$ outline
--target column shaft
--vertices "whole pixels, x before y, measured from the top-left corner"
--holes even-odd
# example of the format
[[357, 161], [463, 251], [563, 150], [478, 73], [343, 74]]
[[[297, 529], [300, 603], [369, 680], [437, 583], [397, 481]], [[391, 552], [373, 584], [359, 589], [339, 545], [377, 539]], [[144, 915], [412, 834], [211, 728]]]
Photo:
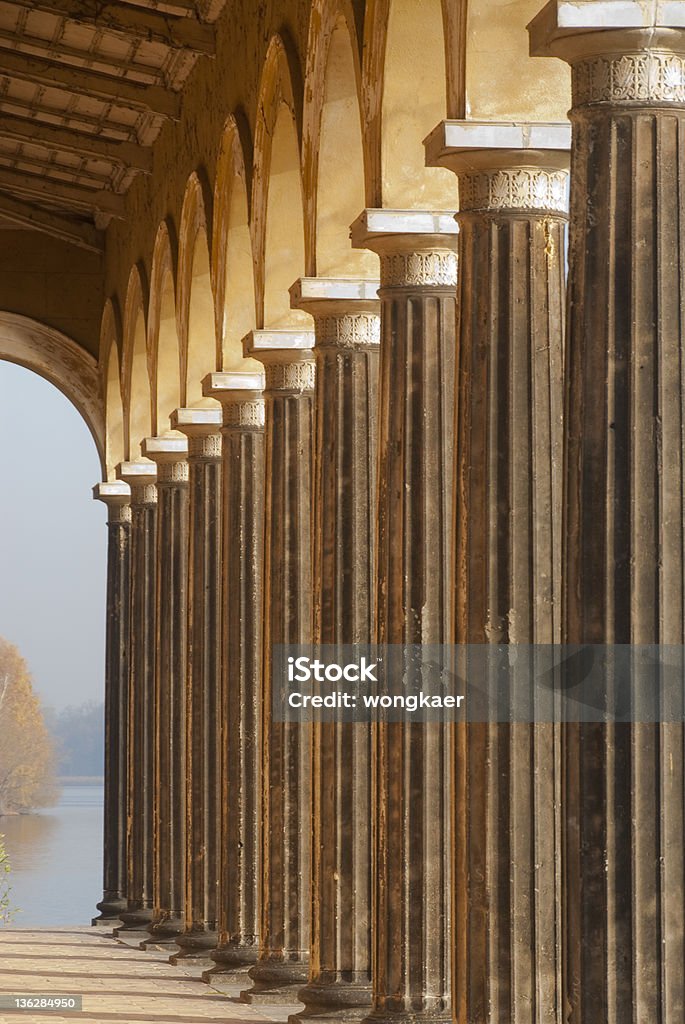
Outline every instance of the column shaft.
[[[459, 643], [550, 644], [559, 643], [560, 605], [561, 418], [566, 174], [551, 158], [549, 169], [515, 165], [517, 155], [523, 164], [528, 154], [512, 152], [510, 167], [460, 174], [458, 330], [459, 367], [456, 560], [460, 576], [456, 592], [456, 638]], [[454, 880], [458, 928], [464, 935], [456, 950], [457, 1001], [466, 1023], [557, 1024], [561, 1023], [559, 921], [553, 909], [559, 905], [558, 802], [560, 781], [558, 728], [551, 723], [469, 723], [460, 771], [463, 801], [456, 809], [465, 825], [466, 849], [459, 851], [457, 864], [466, 870]]]
[[[682, 236], [685, 213], [685, 39], [682, 2], [665, 7], [639, 8], [640, 20], [634, 20], [630, 4], [598, 18], [591, 3], [571, 32], [558, 30], [556, 4], [530, 26], [534, 52], [558, 54], [572, 64], [573, 128], [566, 393], [562, 639], [567, 643], [616, 644], [684, 644], [685, 540], [682, 497], [685, 480], [683, 357], [685, 281]], [[641, 722], [635, 699], [641, 685], [653, 689], [665, 680], [654, 673], [630, 687], [621, 679], [634, 719], [622, 724], [567, 724], [562, 731], [564, 765], [563, 830], [565, 849], [565, 999], [570, 1024], [635, 1021], [672, 1024], [685, 1020], [685, 922], [683, 832], [685, 798], [683, 721]]]
[[[369, 211], [353, 227], [353, 243], [379, 249], [381, 256], [381, 323], [379, 417], [379, 472], [376, 601], [376, 636], [381, 644], [438, 644], [449, 642], [452, 610], [451, 589], [455, 344], [456, 260], [453, 237], [456, 227], [451, 216], [416, 213]], [[376, 913], [374, 1000], [372, 1018], [451, 1020], [450, 858], [451, 836], [450, 726], [441, 722], [417, 723], [379, 723], [376, 769], [377, 830], [374, 902]], [[396, 217], [401, 235], [392, 235], [384, 224]], [[383, 225], [374, 232], [375, 219]]]
[[183, 958], [207, 958], [217, 942], [220, 861], [219, 855], [221, 800], [220, 738], [223, 720], [221, 706], [222, 572], [221, 413], [219, 409], [178, 409], [171, 417], [172, 426], [188, 436], [189, 511], [188, 659], [186, 705], [186, 862], [185, 931], [176, 939], [181, 951], [172, 961]]
[[144, 453], [158, 462], [158, 535], [156, 556], [158, 617], [155, 686], [155, 751], [154, 774], [155, 813], [154, 916], [148, 930], [153, 944], [174, 943], [184, 928], [185, 898], [186, 755], [185, 736], [187, 657], [188, 505], [188, 471], [186, 439], [151, 438], [145, 442]]
[[[263, 715], [262, 756], [263, 762], [261, 949], [259, 960], [249, 973], [254, 985], [243, 996], [251, 1002], [293, 1003], [308, 977], [310, 930], [311, 780], [311, 725], [275, 721], [272, 714], [272, 645], [311, 643], [311, 526], [314, 366], [309, 349], [262, 353], [256, 348], [250, 352], [265, 361], [266, 380], [264, 606], [264, 637], [262, 711]], [[303, 339], [311, 346], [309, 335]]]
[[220, 844], [221, 872], [218, 945], [211, 955], [216, 965], [204, 976], [212, 985], [249, 985], [247, 971], [258, 961], [260, 934], [259, 901], [261, 850], [261, 723], [262, 601], [264, 522], [264, 407], [261, 375], [235, 374], [213, 374], [206, 392], [223, 403], [223, 635], [221, 783], [222, 807]]
[[[300, 280], [294, 304], [311, 311], [315, 317], [316, 395], [316, 426], [313, 583], [314, 643], [327, 645], [368, 644], [372, 641], [374, 512], [375, 506], [376, 418], [380, 324], [376, 294], [378, 282]], [[313, 722], [313, 750], [312, 951], [309, 982], [299, 995], [306, 1007], [297, 1017], [308, 1020], [361, 1020], [370, 1010], [372, 999], [372, 824], [374, 816], [372, 780], [373, 762], [372, 727], [367, 723]], [[326, 288], [337, 297], [317, 297]]]
[[100, 914], [92, 924], [103, 924], [116, 921], [127, 906], [126, 840], [127, 828], [127, 758], [131, 592], [131, 522], [130, 489], [122, 482], [102, 484], [95, 488], [94, 496], [106, 502], [108, 509], [105, 682], [105, 764], [103, 858], [103, 900], [97, 904]]
[[128, 786], [127, 809], [127, 910], [121, 914], [124, 931], [143, 931], [152, 919], [153, 893], [153, 789], [152, 785], [154, 753], [154, 690], [156, 651], [155, 635], [157, 607], [156, 584], [157, 492], [155, 485], [156, 469], [152, 463], [125, 463], [119, 469], [120, 475], [131, 486], [131, 598], [129, 699], [127, 729], [127, 778]]

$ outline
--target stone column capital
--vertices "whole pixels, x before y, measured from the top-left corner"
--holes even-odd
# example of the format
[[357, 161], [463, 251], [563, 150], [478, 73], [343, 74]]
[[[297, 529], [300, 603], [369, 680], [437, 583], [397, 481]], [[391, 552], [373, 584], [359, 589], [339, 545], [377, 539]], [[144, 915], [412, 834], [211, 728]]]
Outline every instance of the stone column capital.
[[142, 458], [138, 460], [123, 462], [116, 467], [117, 478], [130, 486], [130, 502], [132, 506], [153, 506], [157, 504], [157, 491], [156, 487], [157, 475], [157, 467], [153, 461]]
[[180, 408], [172, 412], [170, 419], [172, 428], [186, 435], [188, 442], [188, 457], [190, 461], [219, 462], [222, 454], [221, 429], [223, 418], [221, 408]]
[[93, 488], [93, 499], [103, 501], [108, 507], [108, 522], [111, 524], [131, 522], [131, 488], [124, 480], [116, 480], [98, 483]]
[[[596, 101], [621, 102], [685, 102], [685, 0], [564, 0], [551, 0], [528, 25], [531, 56], [556, 56], [573, 65], [589, 63], [594, 81], [585, 83], [592, 98], [581, 98], [580, 102]], [[574, 79], [574, 102], [578, 83]]]
[[380, 344], [380, 300], [378, 296], [379, 280], [316, 277], [318, 278], [300, 278], [290, 289], [291, 307], [305, 310], [313, 316], [315, 322], [316, 348], [356, 349]]
[[381, 256], [381, 287], [455, 287], [457, 278], [457, 261], [456, 254], [458, 227], [454, 219], [455, 211], [437, 211], [366, 209], [351, 226], [350, 235], [353, 248], [369, 248]]
[[143, 455], [155, 462], [157, 467], [158, 483], [185, 484], [188, 480], [188, 441], [186, 437], [170, 436], [145, 438], [142, 443], [141, 448]]
[[262, 362], [265, 368], [265, 392], [285, 392], [297, 394], [313, 391], [315, 384], [315, 364], [312, 351], [315, 340], [314, 331], [286, 329], [254, 330], [243, 339], [244, 356], [254, 358]]
[[223, 432], [238, 430], [262, 430], [265, 424], [265, 406], [263, 397], [264, 385], [264, 374], [260, 372], [245, 372], [236, 371], [211, 373], [203, 381], [203, 395], [214, 398], [223, 405]]
[[424, 141], [427, 166], [443, 166], [453, 171], [459, 178], [460, 213], [475, 212], [481, 213], [510, 211], [565, 214], [568, 206], [568, 170], [570, 161], [571, 127], [569, 122], [551, 123], [505, 123], [451, 120], [441, 122]]

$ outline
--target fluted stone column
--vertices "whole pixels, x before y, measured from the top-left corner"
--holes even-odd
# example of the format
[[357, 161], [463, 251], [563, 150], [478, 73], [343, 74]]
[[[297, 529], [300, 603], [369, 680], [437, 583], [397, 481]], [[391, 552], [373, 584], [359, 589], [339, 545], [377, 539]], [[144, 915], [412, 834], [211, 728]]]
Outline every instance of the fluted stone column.
[[[456, 639], [459, 644], [558, 644], [560, 636], [562, 374], [565, 269], [564, 264], [570, 125], [499, 125], [443, 121], [427, 141], [427, 163], [454, 169], [459, 180], [458, 403], [456, 493]], [[563, 1016], [560, 987], [559, 881], [558, 802], [560, 779], [558, 726], [517, 721], [510, 724], [470, 723], [457, 763], [455, 824], [462, 823], [465, 846], [455, 850], [456, 961], [455, 971], [457, 1018], [465, 1024], [561, 1024]]]
[[[379, 411], [379, 475], [376, 592], [376, 637], [381, 644], [445, 644], [450, 638], [452, 607], [451, 595], [456, 273], [456, 227], [453, 214], [368, 209], [352, 226], [353, 245], [375, 249], [381, 256], [381, 325]], [[374, 1002], [371, 1019], [452, 1021], [450, 912], [451, 830], [450, 725], [441, 722], [379, 723], [376, 766], [377, 834], [374, 902], [376, 909]]]
[[242, 995], [250, 1003], [296, 1003], [297, 993], [308, 979], [310, 928], [311, 779], [311, 726], [307, 723], [274, 721], [272, 714], [272, 645], [311, 643], [311, 518], [315, 363], [311, 351], [315, 337], [308, 331], [254, 331], [245, 341], [245, 353], [262, 361], [265, 367], [266, 430], [265, 439], [265, 494], [264, 613], [262, 703], [263, 724], [262, 747], [263, 794], [262, 827], [261, 946], [259, 960], [249, 972], [254, 985]]
[[202, 975], [213, 987], [242, 988], [250, 984], [247, 972], [258, 960], [260, 927], [259, 903], [262, 827], [261, 807], [262, 653], [264, 506], [264, 381], [262, 373], [228, 372], [210, 374], [203, 382], [204, 394], [223, 403], [223, 544], [222, 671], [220, 715], [221, 814], [219, 832], [220, 888], [218, 914], [218, 944], [211, 954], [214, 966]]
[[108, 512], [107, 592], [106, 601], [104, 806], [103, 859], [103, 899], [96, 905], [101, 914], [93, 920], [93, 926], [119, 924], [120, 915], [127, 907], [126, 835], [127, 831], [127, 759], [130, 632], [131, 534], [131, 494], [129, 486], [122, 481], [99, 483], [93, 490], [93, 498], [105, 502]]
[[185, 723], [186, 716], [188, 581], [188, 443], [185, 437], [166, 436], [145, 439], [142, 446], [144, 455], [156, 462], [158, 477], [157, 601], [158, 605], [157, 650], [155, 681], [155, 756], [153, 780], [155, 796], [154, 833], [155, 837], [153, 883], [154, 897], [154, 917], [148, 929], [151, 938], [144, 945], [172, 945], [184, 929], [185, 917], [186, 746]]
[[[291, 304], [314, 315], [316, 365], [313, 590], [313, 641], [324, 644], [372, 643], [373, 575], [377, 395], [380, 330], [378, 281], [303, 278], [291, 288]], [[364, 723], [313, 723], [312, 876], [312, 938], [309, 982], [298, 997], [306, 1003], [299, 1020], [361, 1020], [370, 1009], [372, 998], [371, 886], [372, 870], [372, 727]]]
[[127, 878], [127, 909], [121, 913], [122, 932], [140, 933], [142, 938], [152, 918], [153, 898], [153, 827], [154, 689], [156, 650], [156, 618], [157, 614], [156, 581], [157, 508], [156, 467], [151, 461], [122, 462], [117, 468], [117, 476], [129, 485], [131, 497], [131, 582], [128, 712], [126, 743], [127, 757], [127, 823], [126, 846]]
[[208, 967], [210, 951], [216, 946], [220, 867], [219, 852], [221, 800], [220, 734], [223, 722], [221, 710], [221, 594], [222, 590], [221, 511], [221, 427], [222, 417], [220, 408], [177, 409], [171, 416], [171, 426], [188, 437], [189, 513], [188, 653], [186, 705], [186, 851], [185, 931], [176, 939], [181, 951], [170, 962], [188, 958]]
[[[572, 65], [572, 139], [565, 447], [562, 641], [569, 643], [683, 645], [685, 592], [683, 344], [685, 277], [683, 246], [685, 154], [685, 2], [656, 5], [627, 1], [621, 4], [549, 4], [530, 26], [532, 53], [560, 56]], [[569, 1024], [640, 1022], [675, 1024], [685, 1019], [684, 748], [682, 723], [568, 724], [562, 732], [565, 784], [562, 828], [565, 844], [565, 999]], [[652, 690], [659, 681], [653, 676], [640, 681]]]

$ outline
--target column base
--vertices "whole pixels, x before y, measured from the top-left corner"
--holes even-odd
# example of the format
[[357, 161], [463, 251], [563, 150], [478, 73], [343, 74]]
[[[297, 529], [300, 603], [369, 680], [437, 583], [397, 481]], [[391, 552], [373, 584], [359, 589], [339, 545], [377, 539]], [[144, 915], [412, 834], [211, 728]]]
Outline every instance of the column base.
[[140, 949], [148, 949], [152, 948], [167, 949], [178, 946], [178, 939], [185, 929], [182, 917], [175, 915], [167, 915], [160, 919], [151, 921], [147, 929], [147, 936], [140, 944]]
[[103, 926], [117, 927], [121, 922], [121, 915], [126, 912], [128, 904], [126, 899], [116, 894], [111, 894], [105, 893], [102, 900], [96, 904], [96, 909], [100, 912], [98, 916], [92, 919], [91, 924], [96, 927]]
[[301, 1003], [299, 993], [308, 981], [308, 957], [294, 961], [270, 960], [258, 961], [250, 970], [248, 976], [253, 983], [252, 987], [240, 993], [241, 1000], [252, 1005], [291, 1005], [299, 1010]]
[[244, 988], [249, 981], [248, 972], [257, 964], [259, 957], [259, 947], [257, 943], [253, 945], [221, 945], [211, 951], [210, 955], [213, 965], [203, 973], [202, 981], [215, 986], [238, 987]]
[[181, 933], [176, 940], [179, 950], [174, 956], [173, 962], [180, 959], [204, 959], [211, 962], [211, 953], [216, 947], [218, 936], [215, 930], [202, 930], [198, 929]]
[[120, 912], [121, 927], [115, 930], [115, 934], [133, 932], [137, 932], [146, 933], [153, 919], [153, 913], [152, 908], [140, 907], [131, 907], [130, 903], [126, 910]]
[[360, 1022], [368, 1017], [372, 1012], [373, 994], [371, 981], [366, 979], [362, 982], [350, 982], [342, 980], [335, 980], [328, 983], [309, 982], [299, 993], [299, 998], [305, 1005], [304, 1009], [290, 1018], [289, 1024], [300, 1024], [305, 1021], [309, 1024], [314, 1022], [341, 1021]]
[[451, 1024], [453, 1019], [450, 1009], [437, 1009], [416, 1010], [404, 1009], [396, 1010], [384, 1009], [374, 1011], [364, 1019], [364, 1024]]

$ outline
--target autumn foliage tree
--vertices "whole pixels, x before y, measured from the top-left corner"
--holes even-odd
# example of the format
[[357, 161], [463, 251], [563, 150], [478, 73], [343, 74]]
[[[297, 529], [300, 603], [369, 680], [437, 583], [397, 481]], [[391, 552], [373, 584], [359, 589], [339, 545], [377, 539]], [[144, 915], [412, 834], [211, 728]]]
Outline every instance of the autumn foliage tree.
[[0, 636], [0, 814], [19, 812], [53, 804], [57, 797], [54, 772], [54, 748], [43, 719], [39, 700], [34, 692], [28, 667], [16, 647]]

